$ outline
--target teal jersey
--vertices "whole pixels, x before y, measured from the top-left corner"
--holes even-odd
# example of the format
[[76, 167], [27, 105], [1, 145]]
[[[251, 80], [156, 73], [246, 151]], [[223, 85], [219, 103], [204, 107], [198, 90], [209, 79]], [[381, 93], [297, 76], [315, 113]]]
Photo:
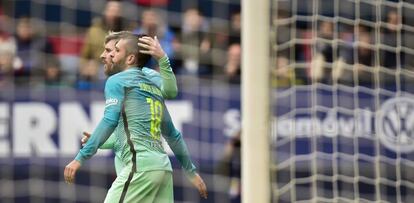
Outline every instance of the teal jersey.
[[[158, 61], [160, 66], [160, 73], [154, 70], [146, 67], [143, 68], [142, 71], [146, 76], [151, 81], [159, 88], [160, 88], [164, 99], [171, 99], [176, 97], [178, 89], [175, 76], [170, 65], [169, 59], [166, 55]], [[114, 149], [115, 156], [114, 161], [116, 173], [119, 174], [122, 169], [125, 165], [121, 159], [121, 152], [119, 148], [115, 148], [116, 137], [113, 133], [108, 140], [99, 148], [102, 149]]]
[[[164, 99], [174, 99], [177, 94], [178, 90], [175, 76], [170, 65], [169, 59], [166, 55], [159, 60], [160, 69], [160, 73], [152, 69], [145, 67], [141, 70], [147, 77], [150, 80], [159, 88], [160, 88]], [[116, 140], [111, 138], [106, 141], [100, 148], [103, 149], [112, 149], [115, 141]]]
[[114, 145], [115, 151], [119, 151], [123, 163], [127, 164], [132, 163], [134, 171], [165, 170], [172, 171], [169, 159], [162, 146], [161, 141], [161, 130], [166, 140], [189, 176], [195, 174], [195, 168], [190, 159], [187, 148], [180, 132], [175, 129], [173, 125], [169, 114], [165, 107], [163, 96], [159, 88], [145, 76], [142, 70], [135, 68], [131, 68], [111, 76], [107, 81], [105, 88], [106, 107], [103, 118], [84, 147], [80, 151], [75, 159], [81, 162], [95, 154], [98, 147], [103, 144], [113, 131], [117, 139]]

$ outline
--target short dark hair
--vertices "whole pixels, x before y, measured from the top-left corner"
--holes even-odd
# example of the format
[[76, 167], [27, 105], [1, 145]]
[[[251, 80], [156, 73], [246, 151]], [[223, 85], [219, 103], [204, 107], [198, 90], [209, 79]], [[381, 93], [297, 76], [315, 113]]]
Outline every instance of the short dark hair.
[[[137, 53], [138, 62], [137, 66], [142, 68], [143, 67], [148, 63], [151, 58], [151, 55], [142, 53], [139, 52], [139, 51], [144, 48], [142, 48], [138, 46], [137, 46], [137, 43], [136, 46], [138, 47], [138, 54]], [[137, 37], [136, 38], [138, 42], [138, 39], [144, 37], [148, 37], [148, 35], [146, 34], [133, 34]]]

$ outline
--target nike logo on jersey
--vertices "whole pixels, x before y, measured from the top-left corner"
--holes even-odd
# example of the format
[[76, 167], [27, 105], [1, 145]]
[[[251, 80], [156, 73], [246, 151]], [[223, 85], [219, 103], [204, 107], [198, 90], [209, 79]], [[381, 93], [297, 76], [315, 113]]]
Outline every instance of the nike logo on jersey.
[[108, 107], [113, 105], [117, 105], [118, 103], [118, 99], [114, 98], [110, 98], [106, 100], [105, 103], [105, 107]]

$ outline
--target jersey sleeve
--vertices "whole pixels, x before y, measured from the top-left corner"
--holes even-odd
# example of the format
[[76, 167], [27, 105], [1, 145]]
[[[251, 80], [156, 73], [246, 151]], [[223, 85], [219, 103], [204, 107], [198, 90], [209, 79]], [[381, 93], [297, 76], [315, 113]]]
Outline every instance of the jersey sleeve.
[[177, 85], [176, 78], [172, 69], [170, 63], [169, 59], [167, 55], [163, 56], [158, 62], [160, 67], [160, 73], [152, 69], [146, 68], [143, 69], [144, 74], [155, 84], [156, 84], [159, 89], [160, 87], [162, 94], [165, 99], [172, 99], [176, 97], [177, 95], [178, 90]]
[[171, 117], [165, 105], [164, 106], [164, 110], [163, 119], [161, 125], [161, 131], [163, 136], [172, 150], [174, 154], [180, 163], [182, 167], [185, 171], [187, 176], [192, 177], [194, 176], [196, 172], [196, 168], [194, 164], [192, 163], [187, 146], [183, 138], [181, 133], [176, 129], [171, 119]]
[[118, 123], [124, 97], [124, 90], [120, 82], [117, 82], [116, 78], [111, 77], [107, 81], [105, 88], [105, 95], [106, 103], [105, 107], [104, 116], [98, 125], [95, 129], [90, 138], [85, 145], [79, 152], [75, 158], [75, 159], [81, 163], [85, 160], [88, 159], [94, 155], [99, 147], [108, 139], [113, 132], [116, 127]]
[[172, 69], [170, 63], [169, 59], [167, 55], [163, 56], [158, 62], [160, 67], [160, 72], [161, 80], [162, 80], [160, 88], [164, 98], [167, 99], [172, 99], [176, 97], [178, 91], [176, 78]]

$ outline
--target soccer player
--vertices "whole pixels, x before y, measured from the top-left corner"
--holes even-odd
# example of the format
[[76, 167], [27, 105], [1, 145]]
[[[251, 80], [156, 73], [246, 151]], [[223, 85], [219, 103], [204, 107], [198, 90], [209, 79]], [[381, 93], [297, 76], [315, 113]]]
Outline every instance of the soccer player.
[[161, 91], [144, 74], [141, 69], [142, 65], [138, 57], [139, 48], [130, 44], [137, 44], [137, 37], [123, 38], [116, 43], [115, 52], [112, 56], [114, 64], [108, 70], [114, 73], [107, 81], [105, 88], [106, 105], [104, 116], [86, 144], [73, 161], [66, 166], [64, 175], [67, 182], [72, 183], [76, 173], [83, 161], [91, 157], [110, 135], [114, 130], [117, 137], [117, 142], [122, 152], [122, 160], [126, 165], [116, 179], [109, 190], [105, 202], [173, 202], [171, 163], [161, 144], [160, 137], [163, 129], [165, 138], [188, 175], [203, 197], [207, 197], [206, 187], [201, 177], [196, 173], [195, 168], [190, 159], [186, 145], [180, 133], [173, 128], [170, 116], [165, 106]]
[[[139, 38], [138, 46], [144, 49], [140, 51], [142, 58], [147, 58], [149, 54], [154, 57], [158, 61], [160, 68], [160, 73], [152, 69], [145, 67], [142, 68], [143, 73], [155, 84], [159, 87], [165, 100], [174, 98], [177, 94], [177, 85], [175, 76], [170, 65], [168, 57], [162, 48], [156, 36], [153, 38], [146, 36]], [[108, 34], [105, 38], [104, 49], [100, 57], [104, 64], [105, 73], [110, 74], [108, 70], [109, 70], [112, 65], [111, 58], [109, 57], [109, 53], [115, 50], [115, 43], [123, 37], [132, 34], [126, 31], [122, 31], [118, 32], [112, 32]], [[122, 169], [124, 165], [121, 160], [120, 155], [115, 148], [116, 136], [111, 135], [108, 139], [99, 149], [115, 149], [115, 156], [114, 160], [116, 173], [119, 174]], [[82, 139], [81, 140], [83, 146], [86, 143], [90, 136], [91, 135], [85, 131]]]

